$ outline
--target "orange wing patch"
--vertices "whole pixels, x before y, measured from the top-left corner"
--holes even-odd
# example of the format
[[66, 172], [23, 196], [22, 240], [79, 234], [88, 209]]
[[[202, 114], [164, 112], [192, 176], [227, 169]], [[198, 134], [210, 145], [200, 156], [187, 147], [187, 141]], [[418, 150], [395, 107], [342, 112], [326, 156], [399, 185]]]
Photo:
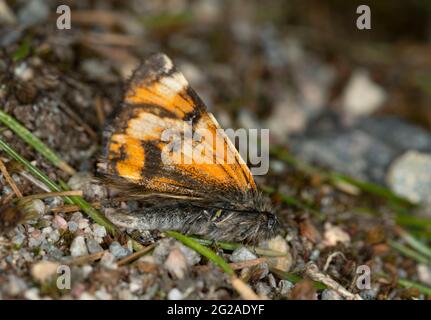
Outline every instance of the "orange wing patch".
[[[139, 185], [143, 192], [149, 193], [153, 192], [180, 196], [200, 194], [206, 190], [215, 190], [221, 188], [225, 190], [233, 189], [247, 190], [256, 188], [253, 178], [246, 164], [212, 115], [206, 111], [204, 104], [189, 86], [184, 76], [175, 69], [170, 59], [161, 53], [149, 58], [134, 74], [125, 96], [125, 101], [105, 134], [106, 142], [104, 162], [99, 165], [100, 172], [114, 179], [119, 178], [126, 187], [131, 188], [130, 184]], [[186, 131], [194, 134], [191, 143], [187, 145], [187, 140], [176, 143], [163, 138], [166, 130], [183, 139]], [[199, 133], [203, 133], [201, 139], [196, 139]]]

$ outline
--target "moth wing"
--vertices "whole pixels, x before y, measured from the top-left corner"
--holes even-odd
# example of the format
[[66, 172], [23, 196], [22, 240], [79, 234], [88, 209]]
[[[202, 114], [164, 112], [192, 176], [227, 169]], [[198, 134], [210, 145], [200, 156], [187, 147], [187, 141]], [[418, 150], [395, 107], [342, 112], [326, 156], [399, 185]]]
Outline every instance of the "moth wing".
[[99, 172], [113, 185], [134, 195], [142, 196], [155, 194], [175, 198], [206, 198], [215, 190], [229, 194], [232, 190], [247, 191], [256, 188], [251, 172], [232, 143], [218, 124], [212, 114], [208, 113], [205, 105], [190, 86], [182, 74], [176, 70], [171, 60], [165, 54], [155, 54], [148, 59], [134, 72], [125, 95], [124, 102], [114, 115], [104, 132], [104, 154], [98, 166]]

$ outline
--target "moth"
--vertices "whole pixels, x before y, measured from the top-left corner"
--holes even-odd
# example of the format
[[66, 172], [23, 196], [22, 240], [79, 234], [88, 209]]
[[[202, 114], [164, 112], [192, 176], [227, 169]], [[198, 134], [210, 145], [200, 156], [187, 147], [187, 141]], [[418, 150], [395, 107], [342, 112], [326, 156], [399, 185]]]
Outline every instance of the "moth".
[[[212, 240], [254, 243], [275, 236], [279, 228], [280, 224], [269, 203], [258, 190], [248, 167], [236, 149], [202, 101], [166, 55], [159, 53], [151, 56], [135, 70], [127, 86], [123, 102], [114, 112], [104, 129], [103, 154], [98, 164], [98, 173], [102, 180], [109, 186], [120, 191], [123, 196], [143, 202], [145, 207], [134, 210], [108, 210], [104, 213], [116, 225], [130, 229], [145, 230], [174, 230], [187, 234], [201, 235]], [[173, 142], [165, 137], [167, 132], [180, 139]], [[193, 139], [185, 141], [186, 132], [192, 133]], [[199, 132], [205, 132], [201, 135], [195, 135]]]

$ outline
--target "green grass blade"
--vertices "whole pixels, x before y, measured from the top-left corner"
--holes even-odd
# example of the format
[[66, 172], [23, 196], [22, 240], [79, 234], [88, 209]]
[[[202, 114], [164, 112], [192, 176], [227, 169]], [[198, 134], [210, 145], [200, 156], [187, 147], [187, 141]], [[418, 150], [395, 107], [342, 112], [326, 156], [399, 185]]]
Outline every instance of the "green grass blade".
[[75, 170], [58, 156], [47, 146], [38, 138], [33, 135], [32, 133], [19, 123], [12, 117], [4, 112], [5, 111], [0, 110], [0, 120], [26, 142], [30, 145], [41, 154], [49, 160], [56, 166], [71, 175], [75, 174]]
[[431, 296], [431, 288], [415, 282], [405, 279], [398, 279], [398, 281], [397, 281], [399, 285], [404, 287], [407, 288], [414, 288], [418, 290], [422, 293], [428, 296]]
[[413, 259], [420, 263], [426, 264], [430, 264], [430, 260], [426, 257], [414, 250], [398, 242], [393, 241], [389, 241], [390, 246], [404, 255]]

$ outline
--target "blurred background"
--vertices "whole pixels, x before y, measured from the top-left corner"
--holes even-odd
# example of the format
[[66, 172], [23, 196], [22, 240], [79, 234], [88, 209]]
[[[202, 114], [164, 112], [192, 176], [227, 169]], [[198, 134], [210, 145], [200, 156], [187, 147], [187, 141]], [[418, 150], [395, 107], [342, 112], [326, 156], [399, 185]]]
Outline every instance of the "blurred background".
[[[293, 239], [299, 235], [310, 242], [298, 245], [295, 259], [307, 261], [322, 238], [331, 237], [329, 222], [341, 224], [349, 237], [342, 250], [354, 263], [374, 261], [381, 269], [388, 264], [393, 276], [407, 277], [431, 286], [430, 260], [404, 259], [406, 255], [393, 255], [394, 249], [385, 238], [399, 238], [394, 220], [426, 242], [430, 240], [431, 167], [431, 1], [399, 1], [309, 0], [305, 1], [211, 0], [124, 1], [114, 0], [90, 1], [0, 0], [0, 103], [3, 111], [11, 115], [46, 143], [79, 172], [92, 172], [100, 149], [101, 130], [107, 116], [121, 103], [124, 85], [136, 65], [152, 53], [162, 51], [169, 55], [224, 128], [270, 128], [271, 173], [256, 179], [280, 209], [280, 215]], [[52, 177], [66, 179], [67, 175], [53, 167], [5, 128], [1, 136], [25, 157], [33, 160]], [[397, 201], [396, 195], [422, 206], [418, 213], [398, 211], [375, 198], [364, 197], [362, 192]], [[361, 182], [325, 183], [313, 168], [346, 175]], [[371, 9], [371, 30], [358, 30], [358, 6], [366, 4]], [[61, 14], [55, 11], [60, 4], [71, 8], [71, 29], [58, 30], [56, 23]], [[372, 298], [403, 297], [400, 291], [393, 291], [393, 283], [382, 282]], [[346, 265], [340, 257], [334, 277], [346, 284], [350, 279], [340, 270]], [[24, 191], [32, 192], [32, 186], [24, 184]], [[325, 215], [317, 218], [318, 211]]]

